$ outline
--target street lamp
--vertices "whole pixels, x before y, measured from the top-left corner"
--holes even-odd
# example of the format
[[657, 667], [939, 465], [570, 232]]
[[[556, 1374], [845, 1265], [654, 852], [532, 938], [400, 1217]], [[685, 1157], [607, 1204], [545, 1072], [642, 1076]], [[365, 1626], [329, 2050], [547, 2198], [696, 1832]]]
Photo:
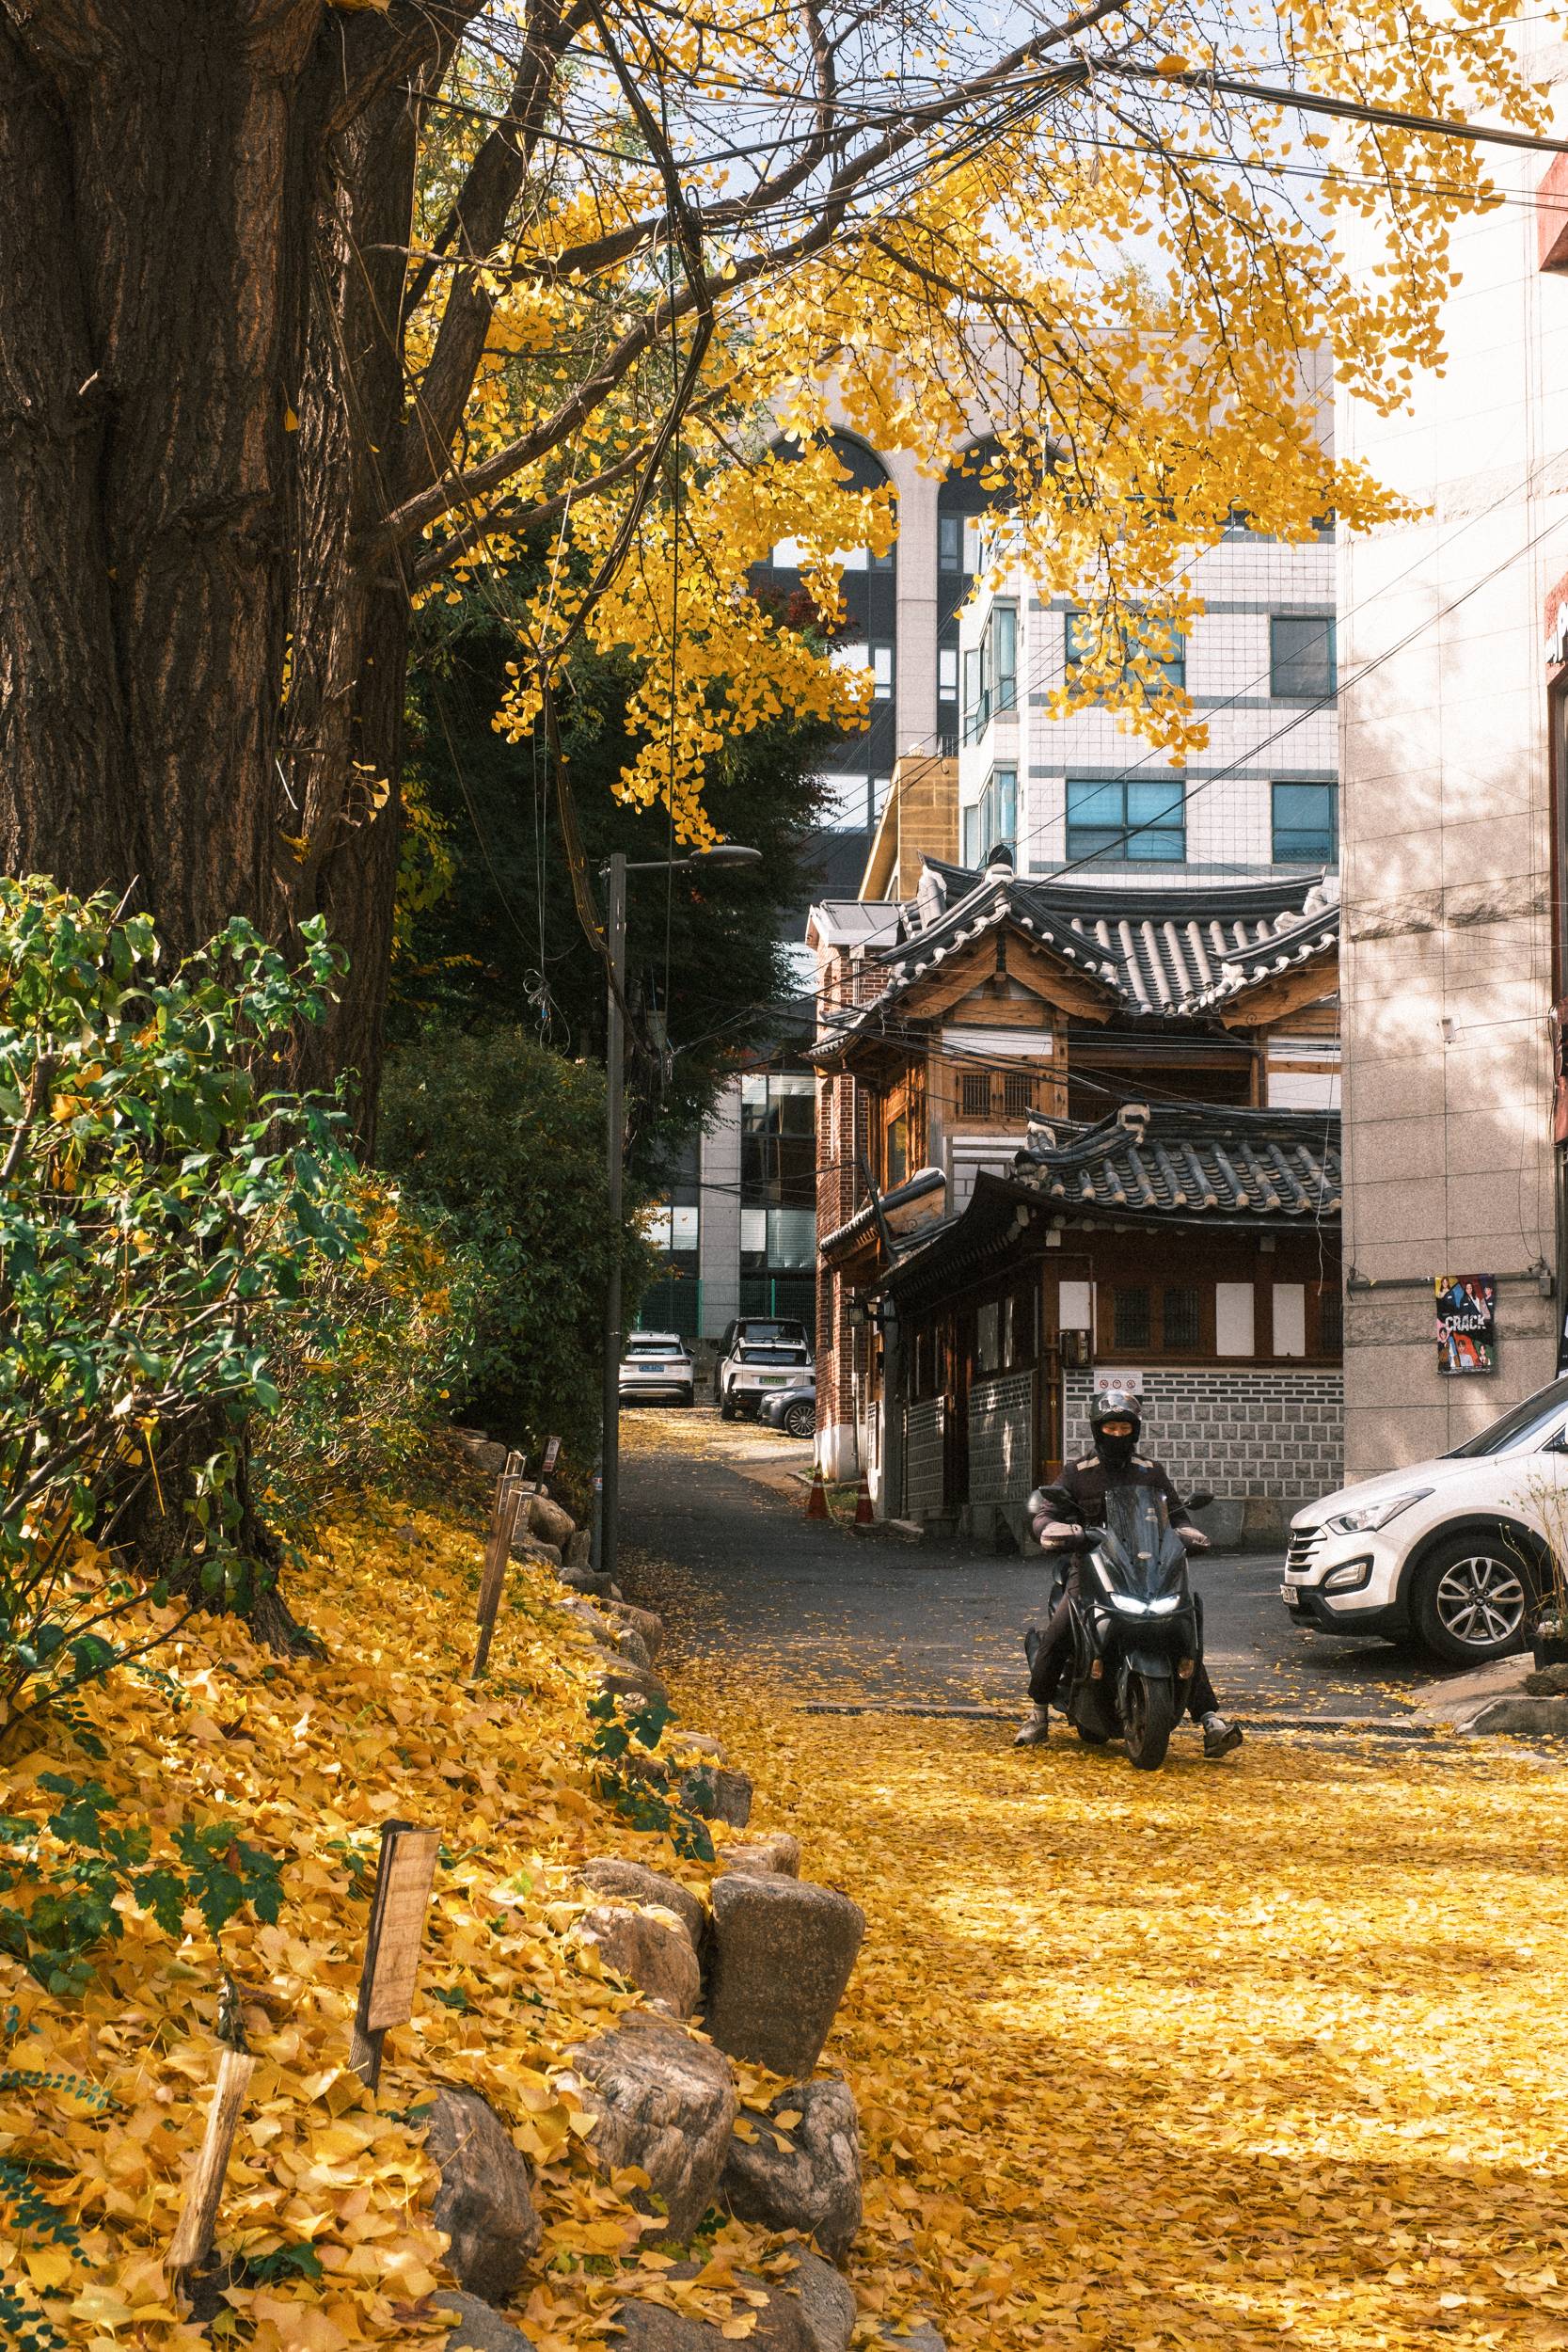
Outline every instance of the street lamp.
[[623, 1207], [625, 1036], [623, 1011], [626, 956], [626, 885], [628, 873], [681, 870], [694, 867], [755, 866], [763, 861], [760, 850], [734, 843], [719, 843], [681, 858], [629, 863], [623, 853], [614, 853], [600, 870], [607, 888], [606, 935], [609, 957], [607, 1040], [607, 1171], [612, 1251], [607, 1284], [603, 1337], [602, 1453], [597, 1531], [597, 1567], [613, 1579], [618, 1561], [619, 1442], [619, 1371], [623, 1349], [623, 1288], [619, 1244]]

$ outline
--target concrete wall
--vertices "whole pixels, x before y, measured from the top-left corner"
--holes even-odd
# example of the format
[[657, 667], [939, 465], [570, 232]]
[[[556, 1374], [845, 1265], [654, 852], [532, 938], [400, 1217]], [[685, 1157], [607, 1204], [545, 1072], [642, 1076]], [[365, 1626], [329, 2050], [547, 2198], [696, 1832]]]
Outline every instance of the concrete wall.
[[[1219, 1369], [1150, 1371], [1145, 1394], [1141, 1450], [1161, 1458], [1180, 1490], [1207, 1486], [1222, 1500], [1274, 1502], [1289, 1512], [1339, 1486], [1344, 1412], [1340, 1378], [1332, 1373], [1234, 1372]], [[1080, 1374], [1067, 1375], [1066, 1391], [1066, 1459], [1073, 1460], [1093, 1451], [1087, 1421], [1091, 1378]]]
[[702, 1335], [716, 1339], [739, 1311], [740, 1167], [740, 1081], [736, 1077], [724, 1086], [712, 1124], [702, 1139], [699, 1239], [699, 1268], [702, 1290]]
[[[1495, 151], [1487, 168], [1520, 199], [1451, 229], [1460, 278], [1446, 313], [1447, 375], [1420, 377], [1410, 412], [1383, 420], [1351, 399], [1340, 404], [1339, 448], [1431, 512], [1343, 548], [1340, 639], [1346, 1185], [1344, 1256], [1354, 1274], [1404, 1286], [1381, 1293], [1350, 1288], [1345, 1325], [1347, 1474], [1354, 1478], [1441, 1451], [1553, 1375], [1560, 1306], [1527, 1279], [1498, 1287], [1499, 1362], [1495, 1376], [1446, 1381], [1437, 1371], [1430, 1280], [1442, 1271], [1524, 1275], [1540, 1260], [1556, 1271], [1556, 1181], [1549, 1124], [1548, 1009], [1555, 993], [1545, 623], [1549, 595], [1568, 568], [1568, 278], [1540, 274], [1535, 191], [1544, 162]], [[1565, 54], [1558, 49], [1532, 68], [1561, 82]]]

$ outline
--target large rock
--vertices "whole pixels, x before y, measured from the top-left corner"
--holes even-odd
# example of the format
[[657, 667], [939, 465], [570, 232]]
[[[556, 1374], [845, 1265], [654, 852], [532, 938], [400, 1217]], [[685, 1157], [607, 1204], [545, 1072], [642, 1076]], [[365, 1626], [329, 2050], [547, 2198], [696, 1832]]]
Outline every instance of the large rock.
[[1472, 1720], [1467, 1727], [1473, 1734], [1568, 1737], [1568, 1697], [1552, 1696], [1533, 1697], [1504, 1697], [1487, 1704]]
[[634, 2165], [647, 2173], [652, 2196], [662, 2201], [665, 2224], [653, 2237], [683, 2241], [690, 2235], [711, 2202], [727, 2155], [738, 2104], [732, 2070], [721, 2051], [653, 2018], [630, 2015], [611, 2032], [571, 2053], [585, 2106], [597, 2118], [587, 2146], [591, 2160], [606, 2175]]
[[[781, 2232], [793, 2230], [813, 2238], [832, 2262], [842, 2265], [860, 2226], [862, 2216], [862, 2169], [857, 2109], [847, 2083], [835, 2077], [795, 2084], [776, 2098], [767, 2117], [749, 2116], [742, 2120], [754, 2127], [755, 2138], [735, 2137], [720, 2185], [720, 2199], [736, 2217]], [[785, 2126], [777, 2119], [792, 2114], [800, 2120]]]
[[610, 1614], [619, 1622], [628, 1627], [641, 1636], [650, 1660], [657, 1660], [663, 1645], [664, 1632], [663, 1619], [657, 1613], [618, 1600], [610, 1608]]
[[509, 1454], [507, 1448], [478, 1431], [459, 1430], [454, 1433], [466, 1455], [478, 1470], [490, 1476], [499, 1476], [505, 1470]]
[[586, 1561], [575, 1564], [569, 1556], [558, 1571], [560, 1581], [570, 1590], [585, 1597], [606, 1598], [615, 1596], [618, 1591], [608, 1572], [593, 1569]]
[[722, 1870], [755, 1876], [780, 1875], [799, 1878], [801, 1851], [798, 1840], [787, 1833], [774, 1831], [754, 1841], [721, 1850], [719, 1858]]
[[528, 1524], [532, 1534], [546, 1543], [563, 1549], [577, 1532], [576, 1522], [568, 1512], [546, 1494], [533, 1493], [529, 1496], [527, 1505]]
[[873, 2341], [877, 2352], [947, 2352], [944, 2343], [931, 2322], [923, 2320], [914, 2323], [907, 2333], [897, 2333], [892, 2324], [884, 2324]]
[[577, 1870], [578, 1879], [595, 1892], [628, 1902], [660, 1907], [673, 1912], [684, 1923], [695, 1950], [700, 1948], [707, 1916], [703, 1902], [692, 1891], [674, 1879], [632, 1860], [605, 1856], [590, 1860]]
[[749, 1820], [752, 1799], [752, 1785], [747, 1773], [703, 1758], [682, 1768], [675, 1788], [680, 1801], [688, 1810], [707, 1819], [743, 1829]]
[[605, 1967], [636, 1986], [649, 2000], [673, 2017], [685, 2020], [694, 2013], [700, 1997], [701, 1977], [696, 1952], [683, 1920], [673, 1912], [618, 1904], [594, 1905], [576, 1925], [576, 1937], [595, 1947]]
[[562, 1566], [562, 1555], [558, 1548], [529, 1535], [514, 1538], [510, 1549], [512, 1558], [521, 1564], [551, 1568], [559, 1573]]
[[566, 1565], [575, 1568], [586, 1568], [590, 1566], [592, 1552], [592, 1532], [587, 1529], [579, 1529], [568, 1539], [565, 1549]]
[[639, 1708], [653, 1703], [668, 1704], [668, 1690], [651, 1665], [641, 1664], [614, 1651], [605, 1650], [600, 1653], [601, 1661], [595, 1678], [598, 1689], [603, 1694], [631, 1701]]
[[[747, 2287], [766, 2295], [766, 2303], [755, 2309], [755, 2327], [740, 2341], [752, 2352], [848, 2352], [856, 2313], [852, 2293], [832, 2266], [806, 2251], [797, 2257], [797, 2268], [780, 2282], [764, 2281], [748, 2273], [736, 2274]], [[629, 2352], [726, 2352], [730, 2343], [719, 2327], [682, 2317], [658, 2306], [637, 2300], [621, 2305], [612, 2324], [624, 2332], [616, 2339]], [[670, 2274], [678, 2279], [691, 2274], [685, 2265]]]
[[727, 1873], [714, 1880], [709, 1994], [705, 2026], [721, 2050], [801, 2081], [813, 2074], [863, 1941], [865, 1922], [859, 1906], [840, 1892], [782, 1877]]
[[506, 2301], [541, 2244], [542, 2225], [531, 2200], [532, 2176], [527, 2158], [515, 2148], [500, 2117], [478, 2092], [448, 2087], [438, 2090], [429, 2121], [426, 2147], [441, 2176], [433, 2209], [435, 2225], [450, 2236], [447, 2262], [462, 2287], [492, 2303]]
[[437, 2311], [454, 2315], [457, 2322], [444, 2342], [443, 2352], [533, 2352], [531, 2340], [488, 2304], [471, 2294], [445, 2288], [436, 2291]]

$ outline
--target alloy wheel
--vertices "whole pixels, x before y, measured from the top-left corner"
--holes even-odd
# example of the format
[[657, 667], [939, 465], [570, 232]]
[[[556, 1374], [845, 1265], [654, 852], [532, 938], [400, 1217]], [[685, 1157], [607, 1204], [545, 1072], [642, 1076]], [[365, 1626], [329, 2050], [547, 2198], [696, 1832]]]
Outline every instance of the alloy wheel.
[[1468, 1647], [1482, 1647], [1513, 1638], [1520, 1629], [1527, 1599], [1520, 1574], [1505, 1562], [1484, 1554], [1472, 1554], [1451, 1563], [1439, 1579], [1432, 1598], [1438, 1621], [1453, 1641]]

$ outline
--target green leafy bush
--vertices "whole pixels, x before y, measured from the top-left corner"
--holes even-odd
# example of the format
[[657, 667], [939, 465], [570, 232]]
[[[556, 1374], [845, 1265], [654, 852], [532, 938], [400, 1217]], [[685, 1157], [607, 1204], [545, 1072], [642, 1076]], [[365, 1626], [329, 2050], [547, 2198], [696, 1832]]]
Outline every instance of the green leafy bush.
[[512, 1027], [470, 1033], [432, 1032], [389, 1057], [381, 1095], [378, 1155], [420, 1205], [447, 1213], [477, 1269], [471, 1345], [452, 1404], [522, 1443], [537, 1444], [550, 1432], [561, 1434], [578, 1465], [592, 1458], [597, 1441], [602, 1302], [614, 1253], [621, 1255], [629, 1314], [654, 1262], [634, 1223], [635, 1202], [620, 1233], [610, 1232], [604, 1163], [605, 1085], [601, 1071], [548, 1052]]
[[277, 1408], [256, 1432], [255, 1490], [269, 1518], [285, 1530], [300, 1530], [333, 1493], [395, 1478], [416, 1458], [433, 1428], [451, 1419], [451, 1400], [472, 1358], [483, 1272], [475, 1248], [462, 1239], [451, 1217], [435, 1210], [419, 1211], [398, 1184], [356, 1171], [347, 1191], [362, 1234], [353, 1252], [322, 1260], [310, 1270], [300, 1296], [273, 1318], [267, 1369], [279, 1395]]
[[344, 1259], [359, 1240], [335, 1110], [276, 1086], [295, 1024], [319, 1019], [339, 962], [318, 925], [307, 925], [297, 968], [238, 919], [205, 948], [166, 970], [150, 920], [119, 912], [105, 894], [84, 901], [39, 878], [0, 883], [0, 1738], [123, 1656], [115, 1629], [146, 1590], [176, 1589], [203, 1601], [246, 1601], [259, 1570], [246, 1510], [245, 1429], [248, 1415], [277, 1404], [262, 1335], [320, 1262]]

